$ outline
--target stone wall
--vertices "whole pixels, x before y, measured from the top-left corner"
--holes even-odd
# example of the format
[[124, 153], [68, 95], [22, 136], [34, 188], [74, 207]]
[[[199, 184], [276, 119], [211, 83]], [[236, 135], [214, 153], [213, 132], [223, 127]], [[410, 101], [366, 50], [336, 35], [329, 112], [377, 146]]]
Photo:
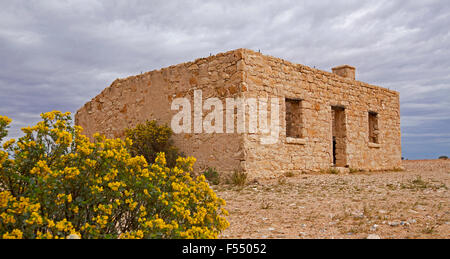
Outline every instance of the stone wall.
[[[84, 134], [91, 137], [94, 133], [98, 132], [110, 138], [124, 137], [124, 129], [133, 127], [148, 120], [156, 120], [160, 123], [170, 125], [172, 117], [179, 111], [171, 111], [172, 99], [179, 97], [186, 97], [190, 99], [192, 113], [194, 108], [193, 97], [194, 90], [202, 90], [203, 99], [214, 97], [221, 99], [237, 97], [241, 94], [242, 70], [241, 64], [242, 56], [240, 51], [233, 51], [206, 58], [199, 59], [192, 62], [185, 63], [123, 79], [118, 79], [92, 100], [84, 105], [76, 114], [76, 124], [84, 127]], [[175, 134], [174, 139], [175, 145], [181, 149], [186, 155], [197, 157], [196, 170], [202, 170], [208, 166], [217, 168], [224, 171], [241, 170], [240, 163], [243, 158], [242, 142], [242, 136], [237, 134]], [[207, 110], [202, 115], [206, 116]]]
[[[171, 111], [171, 102], [178, 97], [188, 97], [191, 101], [192, 113], [194, 109], [193, 96], [195, 90], [202, 90], [204, 100], [211, 97], [219, 98], [223, 102], [225, 115], [225, 99], [238, 97], [251, 98], [279, 97], [281, 133], [277, 143], [272, 145], [261, 145], [261, 137], [267, 135], [261, 133], [227, 134], [178, 134], [174, 136], [175, 144], [187, 155], [191, 155], [197, 158], [196, 170], [202, 170], [208, 167], [215, 167], [222, 172], [230, 172], [236, 170], [247, 171], [251, 177], [270, 177], [290, 171], [317, 171], [330, 168], [333, 164], [333, 118], [340, 118], [336, 126], [335, 131], [338, 166], [345, 166], [356, 169], [375, 170], [401, 168], [401, 155], [399, 93], [394, 91], [353, 80], [355, 75], [353, 66], [342, 66], [335, 69], [336, 74], [314, 69], [244, 49], [240, 49], [123, 79], [117, 80], [91, 101], [85, 104], [76, 114], [76, 123], [85, 129], [84, 133], [91, 137], [96, 131], [110, 137], [123, 137], [124, 130], [146, 120], [155, 120], [170, 125], [171, 119], [179, 111]], [[291, 105], [302, 109], [298, 114], [293, 114], [289, 120], [297, 122], [293, 129], [297, 137], [286, 138], [286, 108]], [[369, 142], [369, 111], [377, 114], [376, 130], [378, 143]], [[334, 116], [333, 107], [343, 109], [341, 114]], [[285, 104], [285, 98], [298, 101], [298, 104]], [[247, 109], [246, 120], [247, 126], [251, 117]], [[204, 110], [203, 117], [209, 112]]]
[[[290, 171], [316, 171], [330, 168], [333, 164], [333, 107], [344, 107], [345, 133], [345, 146], [336, 148], [345, 150], [345, 165], [337, 165], [356, 169], [373, 170], [401, 168], [400, 104], [398, 92], [371, 85], [331, 73], [288, 62], [278, 58], [267, 56], [248, 50], [244, 50], [244, 87], [247, 91], [244, 96], [251, 97], [259, 96], [280, 98], [281, 129], [281, 136], [279, 142], [274, 145], [260, 145], [260, 137], [253, 134], [246, 134], [244, 139], [246, 153], [244, 166], [251, 175], [272, 176], [274, 172], [280, 173]], [[286, 124], [285, 120], [286, 106], [284, 102], [285, 98], [302, 100], [302, 122], [303, 132], [302, 139], [294, 139], [286, 138]], [[369, 111], [378, 113], [378, 143], [369, 143]], [[354, 72], [347, 72], [343, 75], [354, 76]], [[343, 66], [346, 71], [353, 67]]]

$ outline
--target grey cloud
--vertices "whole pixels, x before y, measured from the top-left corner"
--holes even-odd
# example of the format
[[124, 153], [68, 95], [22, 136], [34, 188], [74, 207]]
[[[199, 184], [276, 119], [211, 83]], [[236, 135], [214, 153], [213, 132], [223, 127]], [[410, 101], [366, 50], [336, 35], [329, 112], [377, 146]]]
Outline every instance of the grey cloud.
[[347, 64], [356, 66], [359, 80], [394, 89], [401, 93], [403, 142], [404, 156], [409, 158], [432, 157], [438, 153], [447, 154], [449, 150], [447, 130], [450, 126], [449, 106], [450, 36], [450, 5], [445, 1], [293, 1], [288, 0], [274, 1], [129, 1], [107, 0], [60, 1], [56, 0], [12, 1], [0, 1], [0, 114], [7, 115], [15, 120], [12, 130], [13, 137], [19, 136], [19, 127], [37, 122], [39, 113], [55, 109], [74, 112], [117, 78], [132, 75], [220, 52], [238, 48], [260, 49], [263, 53], [326, 70], [336, 65]]

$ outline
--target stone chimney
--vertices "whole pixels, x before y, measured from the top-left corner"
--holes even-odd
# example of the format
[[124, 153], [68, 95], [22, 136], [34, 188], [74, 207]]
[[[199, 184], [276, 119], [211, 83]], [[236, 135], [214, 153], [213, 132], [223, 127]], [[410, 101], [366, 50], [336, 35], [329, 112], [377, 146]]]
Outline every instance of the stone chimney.
[[355, 67], [354, 67], [347, 65], [344, 65], [340, 66], [332, 68], [332, 72], [337, 75], [354, 80], [355, 80]]

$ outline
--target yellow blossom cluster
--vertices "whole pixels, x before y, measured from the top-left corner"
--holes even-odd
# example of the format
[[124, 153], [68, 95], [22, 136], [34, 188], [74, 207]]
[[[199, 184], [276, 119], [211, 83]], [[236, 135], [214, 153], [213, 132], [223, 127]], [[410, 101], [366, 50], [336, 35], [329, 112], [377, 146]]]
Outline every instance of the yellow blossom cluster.
[[9, 125], [12, 121], [11, 119], [5, 116], [0, 115], [0, 123], [4, 123], [5, 125]]
[[4, 239], [10, 239], [33, 238], [46, 239], [53, 238], [57, 239], [62, 238], [69, 234], [79, 234], [70, 222], [65, 219], [59, 221], [55, 224], [53, 220], [48, 219], [47, 217], [43, 216], [42, 209], [40, 204], [31, 202], [29, 198], [20, 197], [19, 199], [15, 198], [9, 191], [0, 192], [0, 237]]
[[[72, 126], [70, 113], [52, 112], [41, 114], [43, 120], [34, 126], [23, 128], [24, 136], [16, 140], [7, 140], [0, 150], [0, 238], [21, 238], [58, 239], [73, 236], [84, 238], [123, 238], [127, 239], [142, 238], [216, 238], [218, 234], [230, 225], [224, 217], [228, 214], [223, 208], [225, 201], [219, 198], [209, 186], [203, 176], [193, 178], [190, 173], [195, 162], [194, 157], [178, 158], [175, 166], [168, 168], [165, 153], [159, 153], [153, 164], [149, 164], [143, 156], [132, 156], [127, 148], [133, 143], [128, 139], [108, 139], [99, 134], [93, 135], [93, 142], [82, 134], [82, 127]], [[6, 135], [11, 119], [0, 115], [0, 142]]]

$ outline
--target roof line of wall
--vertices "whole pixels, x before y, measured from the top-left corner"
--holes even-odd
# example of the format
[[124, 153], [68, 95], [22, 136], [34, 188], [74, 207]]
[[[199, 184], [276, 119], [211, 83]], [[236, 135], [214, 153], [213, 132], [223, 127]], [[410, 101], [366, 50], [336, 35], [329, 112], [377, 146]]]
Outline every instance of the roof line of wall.
[[119, 78], [114, 80], [112, 84], [104, 89], [104, 90], [89, 101], [84, 104], [79, 110], [80, 110], [105, 92], [119, 83], [130, 79], [143, 77], [152, 73], [161, 72], [165, 70], [171, 69], [182, 66], [189, 67], [194, 64], [203, 63], [211, 61], [220, 57], [229, 55], [233, 53], [238, 53], [242, 60], [247, 54], [259, 55], [266, 59], [274, 59], [283, 64], [311, 71], [315, 73], [319, 73], [329, 77], [335, 78], [341, 80], [359, 83], [363, 87], [374, 89], [379, 89], [391, 93], [395, 95], [399, 95], [399, 92], [382, 87], [369, 84], [361, 81], [348, 79], [329, 72], [309, 67], [305, 65], [293, 63], [289, 61], [279, 58], [268, 55], [264, 55], [259, 52], [244, 48], [240, 48], [234, 50], [218, 53], [218, 54], [196, 59], [193, 61], [186, 62], [162, 68], [149, 71], [139, 75], [135, 75], [124, 78]]
[[328, 77], [339, 79], [339, 80], [351, 82], [359, 84], [363, 87], [371, 89], [377, 89], [382, 90], [386, 92], [391, 93], [395, 95], [399, 95], [399, 92], [394, 90], [388, 89], [384, 87], [373, 85], [362, 81], [349, 79], [349, 78], [342, 77], [331, 72], [326, 71], [314, 68], [304, 65], [295, 63], [285, 60], [284, 59], [272, 56], [263, 54], [249, 49], [238, 49], [243, 51], [245, 57], [249, 52], [253, 55], [258, 55], [264, 58], [265, 59], [272, 59], [284, 64], [290, 66], [307, 70], [324, 75]]
[[185, 67], [189, 68], [191, 66], [196, 64], [209, 62], [215, 59], [235, 53], [241, 54], [240, 59], [242, 59], [242, 54], [244, 49], [236, 49], [230, 51], [218, 53], [214, 55], [208, 57], [198, 58], [193, 61], [190, 61], [157, 69], [152, 70], [138, 75], [134, 75], [123, 78], [118, 78], [112, 82], [109, 86], [104, 89], [97, 95], [83, 105], [77, 112], [85, 107], [90, 103], [97, 98], [102, 95], [111, 88], [120, 83], [132, 79], [137, 79], [148, 75], [154, 73], [162, 72], [168, 70], [178, 67]]

